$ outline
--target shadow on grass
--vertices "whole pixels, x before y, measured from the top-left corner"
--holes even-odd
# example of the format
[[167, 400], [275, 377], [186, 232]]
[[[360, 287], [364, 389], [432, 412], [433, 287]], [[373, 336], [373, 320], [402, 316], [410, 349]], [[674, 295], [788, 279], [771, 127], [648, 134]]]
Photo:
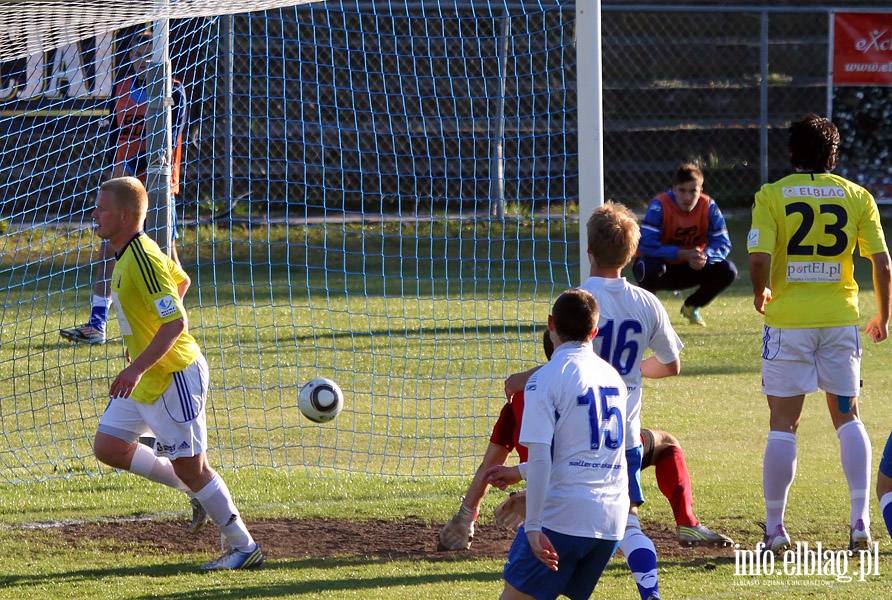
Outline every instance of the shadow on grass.
[[[257, 571], [218, 573], [201, 572], [197, 563], [173, 563], [155, 566], [87, 569], [53, 573], [51, 579], [55, 585], [74, 585], [79, 581], [108, 580], [112, 578], [151, 577], [155, 583], [155, 591], [132, 597], [136, 599], [200, 600], [205, 599], [224, 600], [240, 598], [272, 598], [324, 592], [354, 592], [364, 590], [380, 590], [389, 588], [428, 585], [452, 581], [493, 583], [501, 580], [501, 568], [487, 571], [397, 575], [388, 575], [365, 577], [347, 577], [331, 580], [293, 581], [285, 583], [275, 582], [253, 582], [255, 574], [273, 572], [272, 577], [287, 577], [283, 572], [307, 569], [323, 569], [334, 575], [338, 568], [359, 567], [373, 568], [377, 564], [385, 565], [394, 561], [386, 559], [368, 559], [344, 558], [338, 559], [280, 560], [267, 562]], [[23, 593], [27, 593], [27, 587], [44, 588], [47, 583], [47, 575], [34, 573], [25, 575], [0, 575], [0, 589], [18, 587]], [[181, 586], [172, 580], [165, 584], [163, 579], [190, 575], [200, 577], [201, 584], [184, 582]], [[186, 591], [179, 589], [165, 594], [157, 592], [163, 587], [172, 588], [192, 587], [201, 588]], [[451, 557], [429, 559], [425, 562], [460, 562]]]
[[155, 578], [186, 575], [199, 572], [199, 564], [195, 562], [182, 562], [180, 563], [169, 563], [150, 566], [140, 566], [109, 568], [75, 569], [68, 571], [59, 570], [51, 574], [34, 572], [26, 574], [10, 575], [0, 575], [0, 590], [14, 586], [22, 588], [26, 586], [46, 586], [48, 576], [55, 585], [75, 584], [80, 581], [92, 581], [117, 577], [150, 577]]
[[711, 557], [699, 557], [687, 559], [668, 559], [660, 557], [660, 563], [661, 567], [675, 567], [689, 569], [702, 569], [708, 571], [716, 570], [720, 565], [728, 565], [733, 567], [736, 559], [732, 556], [713, 556]]
[[[717, 375], [743, 374], [748, 373], [757, 376], [761, 374], [761, 363], [754, 363], [753, 365], [741, 364], [718, 364], [711, 362], [708, 364], [692, 364], [683, 362], [681, 377], [685, 377], [706, 375], [710, 376]], [[681, 359], [684, 360], [684, 355]]]

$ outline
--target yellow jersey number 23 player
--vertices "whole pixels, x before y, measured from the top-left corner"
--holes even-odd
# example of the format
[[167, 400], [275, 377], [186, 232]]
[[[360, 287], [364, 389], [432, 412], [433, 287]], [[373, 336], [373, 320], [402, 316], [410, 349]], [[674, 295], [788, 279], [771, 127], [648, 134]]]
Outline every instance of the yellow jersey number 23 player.
[[779, 551], [792, 543], [784, 525], [784, 515], [797, 461], [796, 434], [806, 394], [822, 389], [840, 445], [840, 456], [850, 495], [850, 549], [866, 550], [870, 547], [869, 492], [871, 445], [858, 411], [862, 349], [859, 334], [858, 286], [855, 279], [853, 254], [857, 243], [861, 255], [871, 259], [878, 309], [865, 330], [875, 343], [887, 338], [890, 313], [890, 260], [876, 204], [868, 190], [831, 172], [836, 164], [840, 135], [834, 123], [814, 114], [803, 116], [789, 128], [789, 155], [796, 172], [773, 183], [765, 184], [756, 195], [747, 242], [755, 309], [765, 315], [762, 355], [762, 385], [770, 410], [770, 427], [763, 465], [763, 489], [766, 511], [764, 550]]

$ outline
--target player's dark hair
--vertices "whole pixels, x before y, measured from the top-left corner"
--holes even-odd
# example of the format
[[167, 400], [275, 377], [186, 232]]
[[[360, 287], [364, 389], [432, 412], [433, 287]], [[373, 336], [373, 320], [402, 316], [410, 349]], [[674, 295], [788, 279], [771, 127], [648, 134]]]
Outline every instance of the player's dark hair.
[[701, 184], [704, 182], [704, 176], [699, 166], [693, 163], [684, 163], [679, 166], [674, 176], [672, 185], [678, 185], [693, 182], [697, 182]]
[[592, 332], [596, 330], [599, 317], [599, 310], [595, 298], [589, 292], [577, 288], [573, 288], [562, 293], [555, 302], [552, 309], [552, 319], [558, 338], [564, 342], [575, 341], [581, 342], [588, 341], [591, 337]]
[[834, 169], [837, 161], [840, 137], [837, 127], [829, 120], [816, 114], [806, 114], [789, 126], [789, 145], [790, 159], [794, 168], [806, 171], [827, 172]]
[[608, 201], [593, 211], [587, 222], [587, 238], [588, 250], [594, 257], [599, 267], [607, 268], [621, 268], [630, 262], [637, 248], [640, 237], [640, 232], [635, 215], [625, 205]]
[[550, 336], [550, 332], [547, 328], [544, 330], [543, 341], [543, 348], [546, 358], [546, 360], [550, 360], [554, 352], [554, 345]]

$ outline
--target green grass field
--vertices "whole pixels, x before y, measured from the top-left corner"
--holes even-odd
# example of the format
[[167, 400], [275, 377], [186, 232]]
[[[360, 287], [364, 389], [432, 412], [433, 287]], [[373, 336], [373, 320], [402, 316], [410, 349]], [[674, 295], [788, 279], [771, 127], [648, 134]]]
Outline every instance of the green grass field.
[[[340, 598], [407, 599], [496, 598], [501, 590], [502, 559], [476, 559], [459, 554], [432, 554], [429, 560], [387, 560], [352, 555], [268, 561], [260, 571], [204, 574], [197, 569], [216, 549], [198, 554], [163, 554], [150, 544], [96, 539], [74, 546], [61, 540], [54, 527], [33, 524], [151, 516], [158, 519], [184, 518], [186, 505], [177, 493], [128, 475], [107, 474], [100, 477], [82, 477], [0, 485], [0, 544], [5, 560], [0, 572], [0, 599], [121, 599]], [[677, 313], [682, 298], [666, 293], [661, 296], [685, 345], [680, 377], [646, 383], [642, 425], [671, 431], [683, 443], [693, 481], [697, 515], [706, 524], [750, 549], [762, 536], [757, 523], [765, 517], [761, 492], [761, 463], [767, 429], [767, 408], [760, 390], [761, 317], [751, 307], [744, 243], [747, 221], [743, 218], [730, 221], [741, 280], [704, 311], [709, 328], [690, 327]], [[454, 512], [480, 455], [461, 462], [466, 477], [419, 476], [377, 477], [318, 469], [239, 468], [223, 471], [245, 520], [280, 517], [386, 520], [397, 530], [405, 517], [432, 522], [432, 534]], [[886, 598], [892, 596], [892, 547], [874, 498], [871, 506], [874, 538], [880, 542], [878, 574], [846, 582], [831, 576], [779, 575], [735, 576], [734, 558], [697, 555], [661, 558], [660, 575], [663, 598]], [[839, 550], [847, 544], [848, 496], [838, 457], [838, 442], [819, 394], [809, 396], [799, 433], [799, 464], [786, 515], [792, 539]], [[864, 340], [862, 415], [873, 443], [875, 470], [892, 423], [886, 400], [892, 381], [887, 358], [891, 341], [877, 347]], [[418, 260], [418, 269], [458, 269], [464, 302], [443, 310], [471, 310], [492, 291], [474, 286], [474, 274], [486, 265]], [[613, 560], [594, 594], [594, 598], [633, 599], [638, 595], [622, 558]], [[670, 509], [647, 470], [643, 477], [648, 502], [642, 510], [642, 525], [667, 529], [673, 526]], [[862, 319], [865, 325], [874, 308], [868, 262], [859, 259], [858, 275], [862, 285]], [[408, 364], [426, 358], [421, 338], [410, 333], [398, 353]], [[370, 340], [360, 370], [383, 369], [377, 377], [386, 377], [393, 364], [376, 362], [374, 341]], [[529, 270], [549, 267], [530, 247], [513, 259]], [[486, 498], [480, 519], [486, 524], [504, 493], [495, 491]], [[495, 355], [491, 368], [496, 374], [517, 366], [519, 361]], [[206, 315], [192, 317], [206, 331], [221, 316], [212, 308]], [[378, 292], [392, 294], [392, 280], [384, 275], [372, 283]], [[239, 454], [251, 451], [239, 433], [217, 432], [240, 446]], [[276, 392], [250, 381], [248, 397]], [[247, 284], [232, 287], [232, 294], [258, 294]], [[474, 431], [487, 432], [492, 421], [485, 419]], [[402, 310], [399, 298], [389, 298], [390, 309]], [[326, 277], [320, 271], [300, 275], [305, 279]], [[286, 287], [274, 287], [265, 294], [286, 294]], [[231, 330], [220, 330], [219, 340], [235, 335]], [[437, 314], [438, 306], [426, 306], [430, 318]], [[405, 292], [409, 301], [421, 292], [415, 289]], [[486, 441], [482, 434], [475, 447], [482, 451]], [[493, 381], [489, 390], [499, 390], [501, 381]], [[15, 274], [16, 264], [3, 264]]]

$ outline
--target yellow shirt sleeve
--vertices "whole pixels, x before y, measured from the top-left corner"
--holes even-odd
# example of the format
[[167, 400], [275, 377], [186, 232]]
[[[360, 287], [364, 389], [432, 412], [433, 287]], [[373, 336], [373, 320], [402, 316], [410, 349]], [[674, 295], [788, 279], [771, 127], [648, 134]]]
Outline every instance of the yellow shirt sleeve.
[[773, 204], [770, 184], [766, 184], [757, 192], [752, 212], [752, 225], [747, 237], [747, 249], [749, 253], [758, 252], [772, 254], [774, 253], [777, 237], [777, 222], [774, 217]]
[[859, 227], [858, 245], [859, 249], [859, 254], [863, 257], [868, 257], [872, 255], [887, 252], [888, 250], [880, 219], [878, 207], [871, 196], [867, 209], [864, 212], [862, 223]]

